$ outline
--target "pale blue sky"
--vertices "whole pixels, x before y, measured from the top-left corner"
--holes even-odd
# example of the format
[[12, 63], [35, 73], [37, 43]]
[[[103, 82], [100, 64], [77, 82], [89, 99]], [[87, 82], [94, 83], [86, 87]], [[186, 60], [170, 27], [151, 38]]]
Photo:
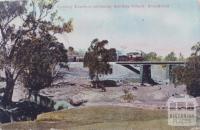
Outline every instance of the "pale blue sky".
[[[91, 41], [95, 38], [99, 38], [100, 40], [107, 39], [109, 42], [109, 47], [114, 47], [119, 50], [130, 51], [137, 49], [142, 50], [146, 52], [154, 51], [161, 55], [165, 55], [171, 51], [175, 51], [177, 54], [181, 52], [185, 55], [189, 55], [191, 46], [200, 40], [200, 2], [197, 0], [61, 0], [57, 5], [58, 13], [67, 20], [68, 19], [73, 18], [74, 31], [69, 34], [60, 36], [60, 40], [64, 42], [66, 46], [73, 46], [77, 49], [87, 49]], [[127, 8], [114, 8], [113, 5], [123, 5]], [[160, 8], [156, 7], [147, 7], [150, 5], [158, 5], [165, 6]], [[106, 8], [93, 8], [97, 5], [106, 7]], [[75, 6], [85, 6], [81, 8], [75, 8]], [[108, 6], [113, 8], [107, 8]], [[66, 42], [69, 40], [69, 43]]]

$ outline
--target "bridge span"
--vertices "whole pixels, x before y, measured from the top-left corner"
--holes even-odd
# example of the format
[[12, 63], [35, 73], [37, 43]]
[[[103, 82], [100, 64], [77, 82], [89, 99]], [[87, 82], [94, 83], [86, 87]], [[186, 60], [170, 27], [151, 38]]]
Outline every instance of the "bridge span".
[[152, 85], [156, 85], [159, 84], [152, 79], [151, 66], [154, 65], [164, 65], [166, 68], [166, 75], [170, 82], [170, 83], [174, 83], [174, 79], [175, 80], [172, 74], [172, 69], [177, 66], [183, 66], [187, 63], [184, 61], [116, 61], [118, 62], [113, 62], [120, 65], [121, 65], [134, 72], [135, 72], [135, 73], [140, 75], [140, 81], [143, 86], [144, 83], [148, 83]]
[[187, 62], [181, 61], [119, 61], [115, 63], [119, 64], [126, 65], [132, 64], [139, 65], [183, 65]]

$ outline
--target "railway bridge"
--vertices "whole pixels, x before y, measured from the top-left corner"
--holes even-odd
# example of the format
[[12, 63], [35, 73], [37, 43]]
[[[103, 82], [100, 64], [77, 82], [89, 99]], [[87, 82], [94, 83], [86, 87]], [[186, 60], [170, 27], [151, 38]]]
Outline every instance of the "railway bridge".
[[[170, 83], [173, 83], [174, 82], [174, 78], [172, 74], [172, 69], [177, 66], [181, 66], [185, 65], [186, 62], [182, 61], [119, 61], [115, 63], [123, 66], [136, 73], [140, 75], [140, 81], [143, 86], [145, 84], [143, 83], [148, 83], [152, 85], [156, 85], [159, 84], [152, 79], [151, 68], [152, 65], [164, 65], [168, 68], [166, 68], [167, 74], [167, 78], [169, 79]], [[140, 69], [138, 69], [132, 65], [136, 65], [139, 66]]]

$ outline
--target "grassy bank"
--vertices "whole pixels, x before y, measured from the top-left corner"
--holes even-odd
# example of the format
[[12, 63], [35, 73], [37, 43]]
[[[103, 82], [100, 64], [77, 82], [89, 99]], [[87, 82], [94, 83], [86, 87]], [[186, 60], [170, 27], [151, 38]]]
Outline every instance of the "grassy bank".
[[127, 107], [102, 106], [98, 106], [100, 107], [91, 107], [75, 109], [66, 110], [55, 112], [42, 114], [38, 116], [37, 120], [33, 122], [24, 122], [9, 124], [5, 124], [1, 127], [6, 130], [12, 130], [16, 129], [21, 130], [26, 130], [31, 128], [33, 130], [50, 130], [50, 128], [55, 128], [63, 130], [68, 130], [69, 127], [70, 129], [71, 130], [87, 130], [91, 129], [98, 130], [111, 130], [115, 129], [120, 130], [128, 129], [137, 130], [172, 130], [188, 130], [188, 128], [181, 127], [179, 128], [173, 128], [168, 126], [167, 123], [167, 113], [166, 111], [156, 110], [146, 110]]

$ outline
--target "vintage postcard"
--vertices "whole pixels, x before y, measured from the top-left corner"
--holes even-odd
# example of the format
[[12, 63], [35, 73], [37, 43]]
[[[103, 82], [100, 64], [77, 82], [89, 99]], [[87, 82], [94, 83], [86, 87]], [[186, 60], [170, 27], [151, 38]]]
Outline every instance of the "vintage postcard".
[[0, 0], [0, 130], [200, 130], [200, 0]]

